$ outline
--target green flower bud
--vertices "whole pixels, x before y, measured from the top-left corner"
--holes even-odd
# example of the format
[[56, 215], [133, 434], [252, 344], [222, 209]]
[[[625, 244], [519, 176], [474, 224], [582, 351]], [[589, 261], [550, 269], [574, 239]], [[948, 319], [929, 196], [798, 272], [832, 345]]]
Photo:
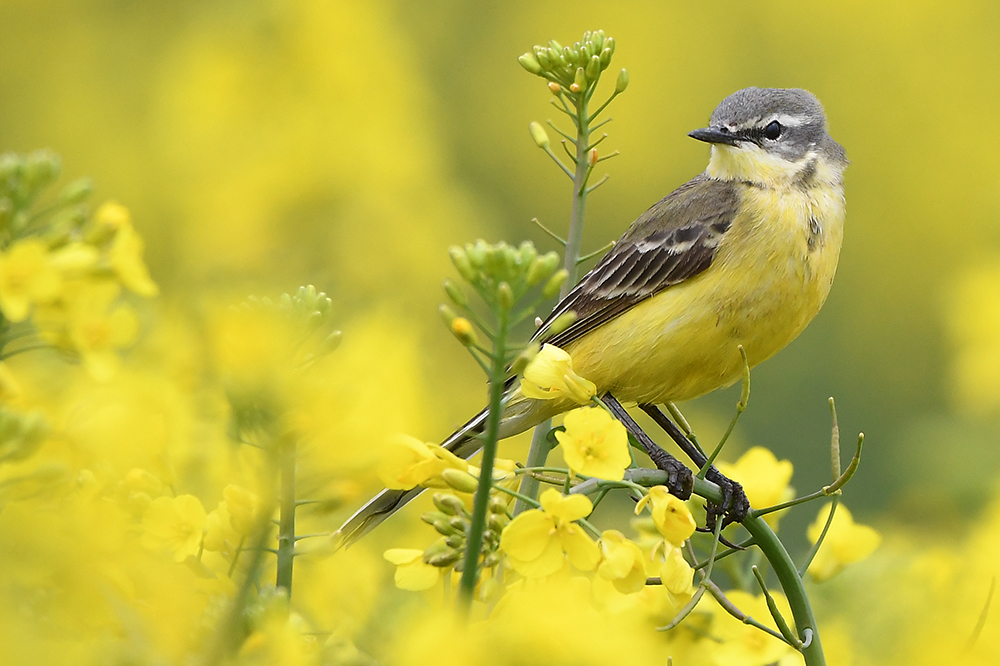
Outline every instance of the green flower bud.
[[10, 182], [18, 179], [23, 175], [25, 167], [25, 162], [23, 157], [14, 153], [5, 153], [0, 156], [0, 186], [8, 191], [12, 190], [16, 183]]
[[509, 284], [505, 281], [501, 281], [497, 288], [497, 300], [498, 304], [503, 310], [508, 311], [514, 306], [514, 294]]
[[570, 327], [577, 319], [577, 315], [575, 311], [568, 311], [559, 315], [548, 328], [546, 332], [547, 336], [557, 335]]
[[440, 521], [446, 522], [452, 517], [441, 511], [427, 511], [420, 515], [421, 520], [426, 523], [432, 525]]
[[568, 278], [568, 271], [565, 269], [561, 269], [554, 274], [553, 274], [543, 289], [542, 293], [545, 298], [549, 298], [554, 296], [559, 293], [559, 291]]
[[626, 69], [622, 69], [619, 74], [616, 83], [616, 88], [615, 86], [616, 93], [621, 93], [625, 91], [628, 86], [629, 82], [629, 77], [628, 73]]
[[600, 50], [603, 46], [605, 38], [605, 34], [603, 30], [598, 30], [591, 34], [591, 42]]
[[549, 48], [554, 50], [558, 52], [562, 52], [563, 48], [558, 42], [554, 40], [550, 40], [549, 43]]
[[486, 266], [489, 247], [483, 239], [479, 239], [472, 245], [467, 244], [465, 250], [473, 267], [477, 269], [482, 269]]
[[611, 51], [613, 56], [616, 46], [615, 40], [609, 36], [604, 42], [603, 46]]
[[460, 307], [465, 307], [468, 302], [465, 292], [457, 283], [450, 279], [445, 279], [443, 283], [443, 287], [446, 293], [453, 303]]
[[483, 568], [494, 568], [499, 564], [500, 560], [500, 556], [497, 552], [492, 552], [485, 556], [483, 563]]
[[449, 250], [449, 255], [453, 263], [461, 276], [467, 281], [472, 282], [476, 279], [476, 273], [473, 267], [468, 253], [458, 246], [452, 246]]
[[447, 468], [441, 474], [442, 480], [452, 488], [461, 492], [471, 493], [476, 491], [478, 487], [478, 480], [466, 472], [461, 471], [453, 468]]
[[586, 75], [589, 80], [593, 81], [597, 80], [602, 70], [599, 56], [595, 55], [589, 59], [586, 69]]
[[550, 59], [548, 49], [536, 46], [534, 49], [534, 55], [542, 70], [547, 71], [553, 67], [553, 63]]
[[466, 544], [466, 539], [464, 535], [454, 534], [448, 537], [447, 536], [445, 543], [450, 547], [456, 549], [464, 549]]
[[586, 73], [582, 67], [578, 67], [575, 74], [574, 85], [578, 86], [580, 90], [586, 90], [588, 83]]
[[56, 180], [61, 172], [61, 161], [53, 152], [41, 150], [30, 153], [25, 163], [24, 178], [29, 187], [36, 189], [44, 187]]
[[496, 514], [491, 514], [488, 518], [487, 525], [489, 530], [495, 534], [499, 534], [503, 530], [507, 523], [507, 521], [503, 520]]
[[548, 58], [553, 68], [558, 68], [566, 65], [562, 55], [562, 49], [560, 46], [558, 49], [552, 48], [548, 49], [547, 52]]
[[606, 48], [601, 51], [600, 55], [601, 69], [603, 70], [607, 68], [610, 64], [612, 57], [612, 53], [610, 49]]
[[442, 512], [451, 516], [465, 515], [467, 513], [464, 505], [460, 499], [453, 495], [440, 493], [436, 493], [433, 497], [433, 501], [436, 507]]
[[342, 332], [338, 330], [334, 330], [320, 343], [319, 353], [325, 355], [333, 352], [340, 346], [343, 337]]
[[456, 563], [462, 558], [463, 553], [442, 543], [442, 548], [435, 549], [432, 554], [429, 548], [424, 554], [423, 558], [424, 562], [433, 566], [444, 568]]
[[537, 59], [531, 54], [526, 53], [518, 58], [518, 61], [527, 72], [537, 75], [542, 75], [543, 70]]
[[518, 259], [517, 264], [523, 269], [531, 265], [531, 264], [537, 256], [537, 250], [531, 241], [524, 241], [518, 249]]
[[508, 504], [507, 500], [497, 495], [492, 495], [489, 499], [487, 506], [488, 513], [506, 515]]
[[550, 252], [535, 259], [529, 268], [526, 277], [526, 281], [529, 286], [536, 286], [549, 277], [555, 271], [559, 264], [559, 256], [554, 252]]
[[66, 185], [59, 193], [58, 199], [61, 204], [74, 204], [82, 202], [90, 196], [93, 191], [93, 182], [88, 178], [82, 178], [73, 181]]
[[449, 519], [449, 524], [453, 530], [457, 533], [464, 534], [467, 528], [467, 522], [461, 517], [456, 516]]
[[545, 149], [551, 144], [547, 133], [540, 123], [536, 122], [532, 122], [529, 126], [529, 130], [533, 140], [538, 148]]

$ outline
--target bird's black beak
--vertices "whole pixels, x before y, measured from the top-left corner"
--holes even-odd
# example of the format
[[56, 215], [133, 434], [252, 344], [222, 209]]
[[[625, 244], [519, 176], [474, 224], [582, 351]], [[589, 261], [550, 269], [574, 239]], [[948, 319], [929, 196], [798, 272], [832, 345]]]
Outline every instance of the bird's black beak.
[[709, 128], [697, 129], [690, 132], [688, 136], [704, 142], [715, 144], [722, 144], [736, 146], [744, 139], [732, 133], [726, 127], [711, 127]]

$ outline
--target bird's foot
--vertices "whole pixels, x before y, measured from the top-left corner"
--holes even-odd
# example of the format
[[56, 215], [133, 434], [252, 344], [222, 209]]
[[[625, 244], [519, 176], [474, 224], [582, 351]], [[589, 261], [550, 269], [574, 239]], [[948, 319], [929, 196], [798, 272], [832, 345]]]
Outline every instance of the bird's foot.
[[707, 502], [706, 507], [706, 526], [710, 532], [715, 530], [717, 520], [721, 515], [723, 528], [734, 522], [741, 523], [746, 517], [751, 507], [745, 492], [740, 484], [726, 477], [712, 466], [705, 478], [717, 485], [722, 489], [722, 499], [721, 503]]

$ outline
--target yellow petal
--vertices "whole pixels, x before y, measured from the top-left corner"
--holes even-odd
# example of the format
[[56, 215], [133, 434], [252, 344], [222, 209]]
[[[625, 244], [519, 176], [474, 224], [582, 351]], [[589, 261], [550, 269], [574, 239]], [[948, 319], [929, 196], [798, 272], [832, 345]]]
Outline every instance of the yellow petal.
[[550, 488], [543, 492], [540, 498], [540, 502], [544, 511], [562, 522], [570, 522], [587, 516], [593, 511], [593, 505], [589, 498], [584, 495], [574, 495], [564, 496], [555, 489]]
[[593, 571], [597, 566], [600, 559], [600, 552], [595, 542], [585, 532], [580, 526], [575, 523], [571, 523], [559, 528], [559, 540], [563, 549], [567, 554], [572, 565], [577, 568], [584, 571]]
[[423, 551], [419, 549], [396, 548], [386, 550], [383, 554], [384, 559], [395, 565], [401, 565], [408, 564], [418, 559], [422, 559]]
[[501, 549], [515, 559], [523, 561], [530, 561], [540, 557], [552, 540], [552, 534], [555, 528], [555, 523], [553, 517], [540, 510], [532, 509], [519, 514], [503, 531], [501, 537]]
[[544, 544], [544, 548], [536, 557], [529, 559], [520, 559], [509, 554], [505, 559], [508, 565], [518, 573], [528, 578], [537, 578], [551, 575], [563, 568], [565, 561], [564, 551], [558, 539], [547, 539]]

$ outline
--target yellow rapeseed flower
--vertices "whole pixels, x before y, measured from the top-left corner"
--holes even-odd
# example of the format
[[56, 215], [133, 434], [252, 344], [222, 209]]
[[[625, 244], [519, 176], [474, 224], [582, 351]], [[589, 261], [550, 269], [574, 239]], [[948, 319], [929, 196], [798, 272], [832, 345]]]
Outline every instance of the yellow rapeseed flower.
[[547, 400], [552, 399], [567, 398], [581, 404], [588, 404], [596, 392], [596, 385], [573, 372], [571, 356], [563, 350], [552, 345], [545, 344], [525, 369], [520, 385], [523, 395], [530, 398]]
[[669, 543], [663, 550], [664, 560], [659, 572], [662, 585], [672, 594], [676, 596], [689, 597], [694, 593], [693, 578], [694, 570], [684, 558], [680, 549]]
[[50, 302], [59, 294], [62, 284], [60, 273], [50, 262], [48, 245], [36, 238], [28, 238], [17, 242], [6, 252], [0, 253], [0, 308], [5, 318], [12, 322], [24, 321], [28, 317], [32, 304]]
[[562, 447], [565, 460], [572, 471], [578, 474], [611, 480], [623, 480], [624, 471], [632, 462], [629, 454], [627, 433], [623, 425], [601, 408], [583, 407], [568, 412], [564, 420], [565, 432], [557, 432], [556, 437]]
[[695, 531], [696, 524], [686, 504], [682, 500], [671, 494], [665, 486], [655, 486], [650, 488], [648, 494], [639, 501], [634, 509], [637, 516], [648, 503], [650, 506], [654, 523], [664, 539], [676, 547], [680, 547]]
[[629, 594], [637, 592], [644, 588], [646, 582], [645, 559], [641, 549], [637, 544], [628, 539], [620, 532], [616, 530], [606, 530], [602, 534], [599, 544], [601, 560], [597, 570], [598, 575], [607, 580], [611, 581], [616, 589], [623, 594]]
[[[720, 463], [716, 466], [722, 474], [741, 484], [751, 505], [755, 508], [761, 509], [787, 501], [794, 497], [794, 490], [789, 484], [793, 471], [793, 464], [787, 460], [778, 460], [770, 450], [759, 446], [748, 449], [734, 464]], [[776, 528], [778, 520], [785, 511], [777, 511], [765, 515], [765, 520], [772, 528]]]
[[139, 322], [133, 310], [125, 304], [112, 305], [119, 292], [119, 286], [111, 282], [104, 281], [96, 283], [84, 283], [74, 296], [69, 305], [67, 328], [68, 339], [73, 348], [79, 353], [84, 366], [92, 377], [99, 381], [108, 381], [114, 374], [119, 366], [118, 350], [132, 343], [138, 334]]
[[152, 501], [147, 510], [142, 522], [144, 531], [142, 538], [143, 545], [152, 549], [166, 549], [171, 551], [176, 562], [182, 562], [190, 556], [196, 555], [200, 550], [207, 520], [206, 513], [199, 499], [192, 495], [182, 495], [175, 497], [161, 497]]
[[247, 536], [251, 534], [256, 523], [259, 506], [259, 500], [256, 494], [238, 485], [230, 484], [222, 491], [233, 528], [242, 536]]
[[148, 270], [142, 258], [144, 247], [143, 240], [131, 225], [125, 225], [118, 229], [109, 251], [109, 258], [111, 266], [125, 287], [142, 296], [151, 297], [158, 295], [158, 287], [149, 276]]
[[584, 571], [593, 571], [600, 560], [600, 551], [595, 543], [575, 521], [589, 515], [593, 507], [588, 497], [581, 495], [562, 496], [557, 490], [549, 488], [539, 497], [543, 509], [532, 509], [519, 514], [504, 530], [501, 537], [501, 548], [506, 554], [506, 561], [515, 571], [529, 578], [543, 577], [554, 573], [562, 568], [567, 557], [572, 565]]
[[[876, 530], [868, 526], [855, 523], [851, 512], [841, 503], [837, 508], [832, 522], [823, 543], [809, 567], [808, 572], [816, 581], [825, 581], [837, 574], [847, 565], [863, 560], [873, 553], [881, 543], [881, 536]], [[816, 543], [828, 518], [832, 504], [828, 504], [821, 508], [815, 520], [807, 529], [807, 537], [812, 544]]]
[[431, 588], [438, 583], [442, 569], [426, 563], [423, 560], [424, 551], [417, 549], [394, 548], [384, 552], [384, 559], [397, 566], [394, 578], [395, 584], [400, 589], [411, 591], [419, 591]]
[[470, 469], [468, 463], [441, 446], [423, 442], [407, 435], [397, 435], [390, 440], [378, 472], [379, 479], [390, 489], [411, 489], [418, 485], [443, 488], [448, 486], [440, 478], [444, 469], [455, 469], [467, 473]]

